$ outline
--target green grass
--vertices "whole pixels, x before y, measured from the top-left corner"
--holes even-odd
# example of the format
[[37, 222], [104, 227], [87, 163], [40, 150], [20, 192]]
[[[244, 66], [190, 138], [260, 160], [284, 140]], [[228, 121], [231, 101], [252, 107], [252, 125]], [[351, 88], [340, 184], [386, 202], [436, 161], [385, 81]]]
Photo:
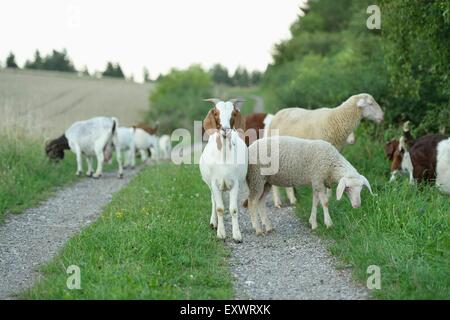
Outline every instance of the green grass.
[[[326, 230], [321, 212], [318, 214], [319, 228], [317, 232], [320, 236], [333, 240], [329, 250], [340, 259], [343, 266], [351, 265], [354, 276], [365, 284], [369, 275], [366, 273], [368, 265], [378, 265], [381, 269], [381, 290], [373, 290], [373, 297], [383, 299], [450, 299], [450, 196], [441, 194], [434, 186], [409, 186], [407, 176], [392, 184], [388, 183], [389, 175], [389, 165], [384, 156], [382, 143], [374, 142], [359, 130], [356, 145], [347, 147], [344, 151], [345, 156], [360, 172], [368, 178], [377, 196], [372, 197], [366, 189], [362, 193], [362, 205], [360, 209], [352, 209], [347, 196], [339, 202], [335, 200], [335, 192], [330, 203], [330, 211], [334, 224], [333, 228]], [[307, 224], [311, 207], [311, 191], [307, 188], [298, 189], [299, 204], [297, 210], [300, 217]]]
[[[60, 254], [43, 269], [45, 277], [31, 289], [23, 294], [25, 298], [34, 299], [230, 299], [233, 294], [231, 277], [226, 260], [229, 253], [209, 228], [210, 199], [208, 189], [201, 179], [197, 166], [176, 166], [172, 164], [162, 164], [147, 168], [132, 180], [130, 184], [115, 195], [98, 220], [69, 241]], [[70, 265], [78, 265], [81, 271], [81, 290], [68, 290], [66, 286], [67, 277], [66, 268]]]
[[23, 137], [15, 137], [0, 134], [0, 221], [2, 221], [7, 212], [14, 213], [20, 213], [25, 209], [35, 205], [47, 197], [55, 187], [60, 186], [75, 179], [75, 157], [68, 152], [65, 160], [57, 164], [51, 163], [45, 155], [42, 141]]
[[240, 98], [244, 99], [245, 101], [242, 106], [241, 112], [244, 114], [249, 114], [253, 113], [253, 110], [256, 104], [254, 96], [260, 96], [262, 95], [261, 91], [259, 87], [233, 87], [222, 85], [216, 85], [215, 90], [215, 96], [223, 99]]

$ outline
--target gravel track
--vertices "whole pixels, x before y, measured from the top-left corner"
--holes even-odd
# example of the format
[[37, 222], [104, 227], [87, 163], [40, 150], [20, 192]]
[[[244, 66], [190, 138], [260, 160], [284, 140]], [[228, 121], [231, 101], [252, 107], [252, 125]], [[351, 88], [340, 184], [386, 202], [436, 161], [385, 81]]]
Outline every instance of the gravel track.
[[[351, 271], [347, 269], [337, 270], [337, 260], [326, 250], [326, 243], [315, 234], [295, 216], [294, 208], [290, 207], [278, 209], [274, 208], [272, 203], [268, 203], [269, 207], [269, 216], [275, 229], [274, 233], [264, 236], [256, 236], [252, 228], [250, 217], [246, 209], [240, 208], [240, 225], [243, 236], [243, 243], [237, 244], [227, 239], [227, 244], [231, 249], [230, 267], [234, 278], [235, 299], [287, 299], [330, 299], [334, 300], [349, 299], [369, 299], [368, 290], [363, 286], [354, 282], [351, 277]], [[227, 232], [231, 237], [231, 216], [227, 214]]]
[[15, 299], [17, 294], [32, 285], [39, 276], [38, 268], [52, 259], [69, 239], [97, 218], [106, 204], [110, 202], [113, 194], [129, 183], [131, 179], [139, 171], [136, 169], [132, 171], [127, 170], [123, 179], [117, 179], [116, 171], [105, 173], [101, 179], [83, 178], [74, 184], [58, 190], [53, 196], [36, 208], [31, 208], [18, 215], [8, 215], [4, 223], [0, 225], [0, 299]]

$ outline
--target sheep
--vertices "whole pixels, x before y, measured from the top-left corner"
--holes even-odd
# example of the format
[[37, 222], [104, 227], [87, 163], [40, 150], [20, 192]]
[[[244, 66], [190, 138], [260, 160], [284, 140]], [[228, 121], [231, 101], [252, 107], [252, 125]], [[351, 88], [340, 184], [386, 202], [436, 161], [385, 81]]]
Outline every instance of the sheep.
[[117, 131], [120, 150], [125, 153], [124, 168], [131, 166], [132, 170], [134, 168], [136, 163], [135, 156], [135, 133], [136, 127], [120, 127]]
[[215, 105], [208, 113], [203, 122], [204, 131], [209, 135], [208, 141], [199, 160], [199, 167], [203, 181], [207, 184], [210, 190], [212, 207], [210, 222], [211, 227], [217, 230], [217, 237], [224, 240], [226, 237], [223, 218], [224, 214], [223, 191], [230, 191], [229, 211], [232, 217], [232, 236], [235, 242], [242, 242], [242, 237], [239, 226], [238, 217], [238, 197], [241, 186], [245, 186], [245, 179], [247, 172], [248, 160], [247, 149], [243, 137], [243, 123], [240, 111], [240, 101], [235, 99], [225, 102], [218, 99], [206, 99]]
[[171, 140], [169, 135], [164, 135], [160, 137], [159, 136], [158, 142], [160, 153], [160, 157], [163, 159], [171, 159], [171, 148], [172, 150]]
[[[349, 137], [359, 125], [360, 121], [365, 118], [380, 124], [384, 119], [384, 113], [376, 101], [370, 94], [362, 93], [349, 98], [339, 106], [335, 108], [321, 108], [313, 110], [298, 108], [291, 108], [283, 109], [276, 113], [270, 124], [268, 135], [291, 136], [308, 139], [321, 139], [329, 142], [339, 150], [345, 146], [346, 142]], [[274, 203], [277, 208], [281, 207], [281, 203], [278, 188], [274, 186], [273, 191]], [[295, 204], [297, 200], [293, 188], [288, 188], [287, 193], [291, 205]], [[272, 130], [278, 130], [278, 134], [277, 132]]]
[[[261, 235], [263, 231], [258, 220], [258, 213], [267, 234], [273, 230], [271, 223], [267, 216], [265, 197], [271, 186], [292, 187], [311, 185], [313, 190], [313, 204], [309, 221], [313, 230], [317, 228], [316, 214], [318, 202], [320, 201], [324, 212], [324, 221], [327, 228], [332, 227], [332, 221], [328, 209], [329, 192], [327, 190], [333, 182], [338, 183], [336, 194], [337, 200], [341, 199], [345, 190], [353, 208], [357, 208], [361, 205], [360, 192], [365, 185], [373, 195], [369, 181], [356, 170], [339, 152], [331, 143], [321, 140], [311, 140], [288, 136], [275, 136], [258, 140], [249, 147], [249, 165], [246, 179], [249, 190], [248, 205], [252, 223], [257, 235]], [[278, 164], [278, 169], [269, 174], [262, 171], [267, 164], [261, 158], [266, 155], [270, 161]], [[267, 155], [262, 153], [267, 151]]]
[[[118, 122], [117, 118], [103, 117], [96, 117], [88, 120], [75, 122], [67, 129], [63, 135], [47, 143], [45, 147], [46, 154], [50, 159], [58, 161], [64, 159], [64, 151], [69, 149], [76, 154], [77, 164], [77, 176], [82, 175], [82, 155], [86, 156], [88, 167], [87, 176], [92, 176], [97, 179], [102, 175], [103, 161], [108, 162], [112, 155], [112, 145], [114, 144], [117, 154], [116, 158], [119, 166], [118, 177], [123, 178], [123, 171], [117, 132]], [[97, 159], [97, 170], [93, 175], [93, 158], [95, 155]]]

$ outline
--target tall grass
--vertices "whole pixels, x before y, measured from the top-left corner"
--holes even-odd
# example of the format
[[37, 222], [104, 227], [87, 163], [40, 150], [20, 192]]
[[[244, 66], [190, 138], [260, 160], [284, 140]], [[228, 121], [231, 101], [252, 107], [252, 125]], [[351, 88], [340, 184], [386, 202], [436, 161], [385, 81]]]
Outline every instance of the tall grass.
[[18, 213], [46, 198], [54, 188], [74, 179], [75, 177], [75, 157], [68, 152], [65, 160], [57, 164], [50, 162], [46, 156], [44, 150], [44, 140], [37, 138], [33, 138], [21, 131], [3, 130], [0, 135], [0, 220], [3, 220], [4, 216], [7, 212], [14, 213]]

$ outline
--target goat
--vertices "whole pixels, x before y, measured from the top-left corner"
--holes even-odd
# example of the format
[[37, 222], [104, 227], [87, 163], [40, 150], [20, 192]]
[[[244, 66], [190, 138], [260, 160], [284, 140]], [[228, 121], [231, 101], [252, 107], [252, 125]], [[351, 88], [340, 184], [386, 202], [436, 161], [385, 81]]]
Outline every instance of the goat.
[[247, 172], [248, 161], [247, 148], [243, 139], [243, 123], [240, 111], [240, 105], [241, 101], [235, 99], [225, 102], [218, 99], [208, 99], [204, 101], [212, 102], [215, 106], [208, 113], [203, 122], [203, 126], [205, 131], [209, 137], [206, 145], [200, 158], [199, 165], [200, 170], [203, 181], [207, 184], [210, 190], [212, 207], [211, 213], [210, 224], [213, 228], [217, 228], [217, 237], [220, 239], [225, 239], [226, 235], [223, 218], [224, 214], [223, 191], [230, 191], [230, 201], [229, 208], [232, 218], [232, 236], [235, 242], [241, 242], [242, 238], [238, 221], [238, 197], [240, 188], [245, 184], [245, 179]]
[[[117, 118], [103, 117], [96, 117], [88, 120], [75, 122], [67, 129], [63, 135], [47, 143], [45, 147], [46, 154], [50, 159], [58, 161], [64, 159], [64, 151], [69, 149], [76, 154], [77, 164], [77, 171], [76, 173], [79, 177], [82, 173], [82, 155], [86, 156], [88, 167], [87, 176], [92, 176], [98, 179], [102, 174], [103, 162], [109, 161], [112, 156], [112, 145], [114, 144], [116, 151], [116, 157], [119, 168], [118, 174], [119, 178], [123, 178], [123, 171], [117, 132], [118, 122]], [[97, 159], [97, 170], [93, 175], [93, 159], [94, 155]]]

